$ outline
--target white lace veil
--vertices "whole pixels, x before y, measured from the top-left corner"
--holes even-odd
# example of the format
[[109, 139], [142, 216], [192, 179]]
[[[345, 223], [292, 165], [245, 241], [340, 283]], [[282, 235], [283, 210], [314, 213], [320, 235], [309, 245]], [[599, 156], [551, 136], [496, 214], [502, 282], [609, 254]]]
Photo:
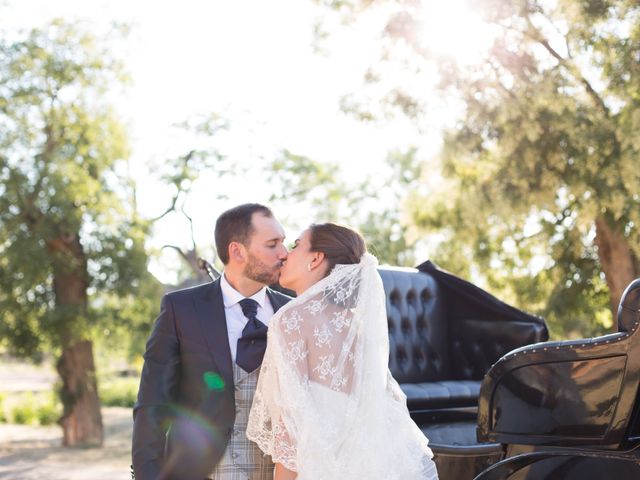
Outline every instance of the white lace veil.
[[396, 478], [411, 479], [436, 478], [426, 438], [409, 418], [404, 395], [388, 370], [389, 346], [384, 292], [375, 257], [365, 253], [359, 264], [336, 266], [331, 273], [278, 311], [271, 320], [268, 336], [268, 344], [247, 428], [247, 436], [275, 461], [298, 473], [298, 479], [347, 478]]

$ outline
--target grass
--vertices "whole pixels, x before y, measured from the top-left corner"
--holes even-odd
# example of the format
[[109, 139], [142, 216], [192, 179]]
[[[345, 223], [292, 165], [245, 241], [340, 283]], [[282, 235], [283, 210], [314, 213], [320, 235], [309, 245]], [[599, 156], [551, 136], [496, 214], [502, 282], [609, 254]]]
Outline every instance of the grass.
[[37, 424], [37, 416], [34, 395], [30, 392], [22, 395], [22, 401], [15, 405], [11, 411], [13, 423], [29, 425]]
[[57, 399], [53, 393], [50, 394], [51, 400], [40, 405], [37, 409], [36, 413], [39, 424], [44, 426], [49, 425], [56, 423], [61, 416], [62, 412], [62, 407]]
[[[55, 424], [62, 414], [62, 405], [55, 392], [25, 392], [13, 394], [8, 397], [5, 393], [0, 393], [0, 423], [10, 423], [26, 425], [40, 425], [44, 426]], [[126, 377], [106, 377], [99, 382], [100, 401], [102, 406], [115, 406], [132, 408], [135, 402], [139, 383], [138, 378]]]
[[[51, 425], [56, 423], [62, 415], [63, 408], [57, 392], [59, 386], [52, 381], [49, 388], [30, 388], [34, 382], [24, 382], [28, 387], [24, 389], [18, 389], [22, 386], [19, 381], [8, 390], [0, 390], [0, 423], [8, 423], [28, 425]], [[119, 407], [132, 408], [136, 400], [139, 381], [139, 370], [119, 358], [110, 358], [103, 367], [98, 369], [98, 386], [101, 405], [105, 407], [115, 406]], [[41, 379], [47, 376], [46, 380], [55, 378], [50, 371], [49, 365], [36, 365], [11, 359], [7, 360], [0, 356], [0, 365], [8, 364], [19, 367], [18, 372], [26, 372], [27, 378], [39, 380], [35, 383], [39, 387], [46, 382]]]
[[100, 380], [99, 388], [101, 404], [104, 406], [116, 406], [132, 408], [136, 400], [139, 383], [139, 379], [132, 377], [106, 377]]
[[5, 405], [4, 407], [5, 395], [1, 393], [0, 394], [0, 423], [6, 423], [7, 421], [7, 416], [5, 412]]
[[61, 417], [62, 407], [56, 396], [50, 392], [43, 392], [36, 394], [32, 392], [25, 392], [11, 397], [11, 405], [5, 405], [5, 395], [0, 396], [0, 420], [4, 422], [11, 423], [29, 425], [42, 425], [44, 426], [53, 424]]
[[[13, 393], [9, 395], [0, 392], [0, 423], [11, 423], [25, 425], [40, 425], [45, 426], [55, 424], [62, 415], [62, 406], [56, 392], [29, 392]], [[132, 408], [136, 400], [139, 382], [138, 378], [128, 377], [112, 376], [100, 379], [99, 386], [101, 406], [115, 406]]]

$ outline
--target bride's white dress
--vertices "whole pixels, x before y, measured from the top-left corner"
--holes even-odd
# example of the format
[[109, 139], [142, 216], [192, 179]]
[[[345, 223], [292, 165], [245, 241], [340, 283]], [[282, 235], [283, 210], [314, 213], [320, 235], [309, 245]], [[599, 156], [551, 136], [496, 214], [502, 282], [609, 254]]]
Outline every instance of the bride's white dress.
[[375, 257], [365, 254], [358, 265], [337, 265], [332, 273], [279, 310], [270, 322], [267, 347], [249, 420], [246, 436], [277, 462], [298, 473], [298, 480], [371, 479], [389, 480], [438, 479], [426, 438], [411, 419], [406, 406], [406, 398], [388, 370], [389, 349], [384, 292]]

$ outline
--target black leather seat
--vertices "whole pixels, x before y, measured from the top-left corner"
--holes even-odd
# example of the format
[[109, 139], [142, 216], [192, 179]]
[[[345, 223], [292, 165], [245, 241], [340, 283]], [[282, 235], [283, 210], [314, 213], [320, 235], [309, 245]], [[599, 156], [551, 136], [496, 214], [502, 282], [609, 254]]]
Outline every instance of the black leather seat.
[[386, 292], [390, 348], [389, 366], [394, 377], [400, 384], [407, 397], [408, 408], [412, 411], [458, 407], [476, 407], [481, 380], [453, 380], [453, 363], [450, 349], [449, 328], [444, 300], [433, 276], [422, 273], [415, 269], [387, 268], [379, 269]]
[[476, 438], [477, 404], [482, 378], [496, 360], [514, 348], [548, 338], [547, 329], [543, 319], [520, 311], [502, 302], [474, 285], [440, 269], [431, 262], [425, 262], [416, 269], [383, 267], [379, 271], [385, 288], [390, 348], [389, 368], [407, 396], [407, 404], [413, 419], [429, 439], [441, 480], [459, 480], [470, 479], [488, 466], [502, 459], [504, 453], [500, 444], [495, 442], [479, 443]]
[[478, 416], [478, 439], [483, 442], [499, 442], [505, 445], [507, 457], [478, 476], [477, 480], [542, 479], [585, 480], [607, 478], [640, 478], [640, 403], [639, 398], [640, 376], [640, 278], [628, 285], [622, 297], [617, 316], [618, 333], [582, 340], [539, 343], [514, 350], [503, 357], [489, 371], [481, 387]]
[[450, 408], [476, 406], [478, 400], [481, 382], [473, 380], [442, 380], [444, 381], [412, 383], [403, 383], [402, 388], [407, 397], [407, 405], [410, 410], [423, 410], [431, 408]]
[[408, 408], [413, 412], [476, 407], [482, 378], [496, 360], [514, 348], [548, 338], [546, 326], [541, 318], [527, 314], [505, 304], [474, 285], [440, 269], [431, 262], [426, 262], [416, 269], [389, 267], [381, 267], [379, 271], [385, 288], [390, 347], [389, 367], [394, 377], [400, 384], [407, 397]]

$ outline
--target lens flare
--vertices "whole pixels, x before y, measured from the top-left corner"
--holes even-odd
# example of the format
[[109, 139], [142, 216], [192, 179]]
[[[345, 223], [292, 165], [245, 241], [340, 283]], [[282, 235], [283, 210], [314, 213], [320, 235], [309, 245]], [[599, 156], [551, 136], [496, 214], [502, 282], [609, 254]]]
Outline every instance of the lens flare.
[[224, 390], [225, 385], [225, 381], [219, 374], [214, 372], [208, 371], [203, 374], [203, 380], [205, 384], [210, 391], [219, 391]]

